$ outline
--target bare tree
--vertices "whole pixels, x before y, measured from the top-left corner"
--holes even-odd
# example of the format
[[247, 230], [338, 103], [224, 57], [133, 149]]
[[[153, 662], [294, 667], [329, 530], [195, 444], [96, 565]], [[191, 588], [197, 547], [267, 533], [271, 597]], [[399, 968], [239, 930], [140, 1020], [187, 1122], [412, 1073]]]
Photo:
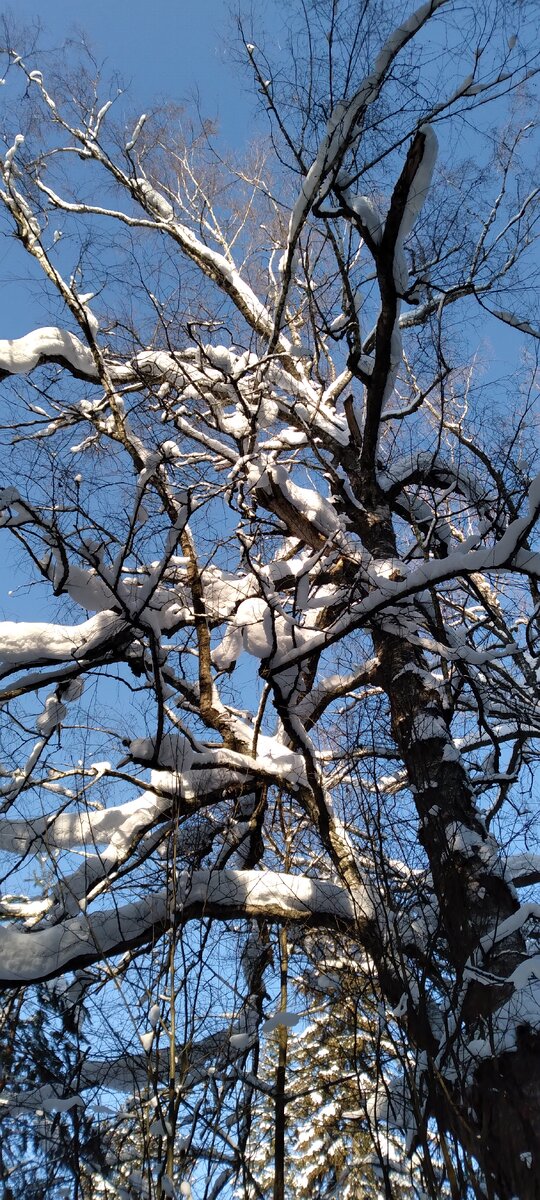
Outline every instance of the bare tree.
[[[429, 0], [420, 7], [323, 1], [291, 13], [292, 66], [266, 58], [263, 37], [238, 23], [244, 55], [270, 119], [271, 135], [241, 166], [219, 158], [209, 125], [193, 130], [177, 110], [128, 120], [121, 94], [104, 94], [87, 59], [62, 77], [7, 42], [1, 198], [6, 226], [37, 272], [48, 323], [0, 346], [4, 470], [0, 522], [39, 619], [0, 622], [0, 694], [3, 715], [0, 847], [4, 856], [0, 972], [4, 991], [1, 1173], [6, 1195], [146, 1196], [444, 1196], [531, 1200], [540, 1196], [540, 973], [536, 794], [540, 483], [534, 418], [538, 317], [534, 6]], [[501, 330], [516, 359], [509, 380], [489, 358]]]

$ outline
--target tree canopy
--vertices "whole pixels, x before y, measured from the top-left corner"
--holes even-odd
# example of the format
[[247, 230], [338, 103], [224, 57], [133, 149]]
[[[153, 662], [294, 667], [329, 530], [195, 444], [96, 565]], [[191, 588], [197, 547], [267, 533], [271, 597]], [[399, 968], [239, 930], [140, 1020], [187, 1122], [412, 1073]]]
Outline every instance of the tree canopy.
[[74, 47], [59, 62], [5, 35], [0, 197], [3, 236], [14, 237], [29, 262], [28, 285], [46, 316], [20, 338], [0, 341], [2, 479], [0, 525], [8, 569], [23, 594], [17, 620], [0, 620], [1, 806], [0, 986], [1, 990], [0, 1174], [7, 1197], [268, 1198], [437, 1197], [536, 1200], [540, 1197], [540, 866], [537, 793], [540, 573], [538, 436], [538, 45], [533, 4], [314, 0], [289, 7], [283, 47], [272, 47], [254, 16], [236, 21], [239, 55], [268, 121], [243, 157], [225, 154], [210, 123], [171, 106], [143, 115], [97, 75], [91, 55]]

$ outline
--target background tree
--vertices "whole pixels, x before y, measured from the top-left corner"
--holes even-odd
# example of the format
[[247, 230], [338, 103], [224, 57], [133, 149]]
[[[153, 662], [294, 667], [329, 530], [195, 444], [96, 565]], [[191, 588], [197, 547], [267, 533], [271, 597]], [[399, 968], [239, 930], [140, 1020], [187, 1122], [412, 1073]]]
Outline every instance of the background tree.
[[[534, 414], [538, 338], [534, 7], [431, 0], [420, 6], [314, 3], [291, 14], [290, 59], [267, 60], [262, 37], [240, 22], [240, 38], [272, 127], [269, 141], [239, 167], [217, 156], [208, 126], [192, 131], [175, 110], [130, 118], [115, 90], [106, 96], [87, 61], [61, 76], [6, 40], [1, 202], [6, 225], [40, 273], [47, 324], [0, 346], [5, 459], [0, 521], [38, 606], [34, 619], [0, 623], [3, 879], [0, 980], [5, 991], [2, 1176], [12, 1195], [189, 1195], [415, 1195], [535, 1199], [540, 1195], [539, 986], [535, 773], [537, 735], [539, 482]], [[476, 363], [477, 328], [493, 340], [510, 327], [522, 357], [506, 381], [497, 365]], [[39, 1178], [33, 1185], [19, 1153], [22, 1109]]]

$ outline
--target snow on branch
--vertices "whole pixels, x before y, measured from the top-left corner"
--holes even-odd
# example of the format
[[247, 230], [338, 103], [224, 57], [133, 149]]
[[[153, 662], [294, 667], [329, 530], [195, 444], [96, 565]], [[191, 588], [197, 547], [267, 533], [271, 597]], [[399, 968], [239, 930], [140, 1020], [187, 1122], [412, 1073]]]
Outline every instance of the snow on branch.
[[[373, 906], [367, 892], [352, 896], [341, 886], [317, 879], [268, 871], [204, 870], [182, 873], [178, 880], [174, 910], [175, 918], [183, 923], [200, 916], [226, 920], [234, 917], [248, 920], [258, 916], [271, 921], [293, 921], [312, 926], [354, 928], [360, 937], [367, 935], [373, 920]], [[167, 893], [159, 892], [149, 897], [107, 911], [80, 915], [52, 927], [25, 933], [10, 927], [0, 928], [0, 986], [34, 983], [143, 947], [163, 934], [172, 919]]]
[[[173, 207], [149, 181], [139, 178], [131, 178], [123, 173], [104, 157], [94, 141], [90, 139], [85, 141], [87, 157], [95, 158], [102, 163], [148, 212], [150, 220], [141, 219], [117, 209], [81, 202], [70, 202], [61, 197], [40, 180], [38, 186], [58, 210], [73, 213], [90, 214], [112, 218], [131, 227], [147, 227], [156, 228], [156, 220], [160, 229], [172, 238], [190, 260], [230, 298], [251, 327], [262, 336], [269, 337], [273, 327], [270, 313], [234, 264], [230, 255], [225, 255], [214, 249], [198, 238], [188, 226], [175, 218]], [[280, 338], [282, 348], [288, 351], [290, 347], [286, 339]]]
[[152, 827], [165, 808], [170, 808], [172, 793], [152, 793], [148, 791], [136, 799], [107, 809], [87, 810], [79, 813], [55, 812], [49, 815], [19, 819], [0, 819], [0, 847], [3, 851], [23, 856], [30, 852], [42, 853], [44, 849], [66, 849], [90, 845], [94, 847], [107, 844], [112, 839], [116, 847], [126, 846], [141, 830]]
[[110, 611], [103, 611], [79, 625], [70, 626], [44, 622], [0, 622], [0, 678], [30, 663], [36, 666], [54, 662], [62, 663], [74, 660], [80, 661], [98, 654], [106, 644], [110, 644], [125, 631], [126, 625], [122, 618]]
[[[372, 590], [368, 597], [349, 607], [349, 611], [337, 620], [329, 632], [304, 631], [304, 645], [286, 651], [275, 665], [276, 672], [305, 658], [307, 654], [334, 644], [348, 631], [361, 627], [374, 616], [433, 585], [452, 578], [497, 570], [518, 572], [536, 578], [540, 571], [540, 555], [525, 549], [523, 545], [538, 520], [540, 513], [540, 476], [536, 476], [529, 489], [529, 507], [527, 515], [517, 518], [509, 524], [505, 532], [493, 545], [476, 549], [480, 537], [472, 534], [469, 541], [442, 559], [433, 559], [406, 571], [405, 578], [384, 580], [384, 587]], [[489, 650], [477, 650], [463, 643], [459, 650], [439, 647], [448, 659], [463, 657], [464, 661], [479, 663], [518, 652], [517, 644], [512, 642]]]
[[422, 27], [448, 0], [427, 0], [401, 24], [390, 35], [379, 52], [372, 71], [365, 79], [350, 101], [340, 101], [334, 108], [328, 120], [325, 136], [321, 142], [316, 156], [302, 184], [302, 188], [292, 212], [289, 225], [287, 250], [284, 259], [282, 288], [276, 311], [273, 344], [277, 341], [291, 278], [293, 260], [299, 238], [307, 218], [315, 202], [323, 198], [330, 183], [338, 172], [345, 154], [361, 135], [363, 121], [366, 111], [377, 99], [390, 66], [400, 51], [419, 31]]
[[511, 879], [515, 887], [526, 887], [536, 885], [540, 883], [540, 854], [529, 852], [523, 852], [518, 854], [514, 854], [509, 857], [505, 865], [505, 872], [508, 878]]
[[12, 375], [24, 375], [29, 373], [42, 363], [49, 361], [68, 367], [79, 378], [87, 380], [97, 380], [98, 374], [95, 362], [89, 348], [85, 346], [77, 336], [67, 331], [54, 327], [44, 327], [16, 339], [0, 340], [0, 379]]

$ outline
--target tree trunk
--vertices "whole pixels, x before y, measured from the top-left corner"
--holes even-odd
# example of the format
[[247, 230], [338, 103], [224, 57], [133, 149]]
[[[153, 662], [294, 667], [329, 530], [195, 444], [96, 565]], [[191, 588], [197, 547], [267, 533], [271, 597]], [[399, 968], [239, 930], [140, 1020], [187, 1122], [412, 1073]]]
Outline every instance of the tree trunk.
[[[422, 651], [379, 625], [372, 627], [374, 647], [380, 663], [380, 680], [389, 701], [393, 736], [404, 762], [420, 824], [419, 839], [427, 854], [440, 913], [440, 924], [456, 1007], [449, 1005], [448, 1014], [457, 1018], [457, 1033], [438, 1049], [439, 1061], [431, 1070], [431, 1103], [441, 1126], [455, 1133], [477, 1161], [485, 1178], [490, 1200], [537, 1200], [540, 1196], [540, 1037], [516, 1030], [516, 1046], [509, 1052], [498, 1053], [495, 1038], [505, 1036], [503, 1005], [515, 994], [513, 984], [504, 982], [526, 956], [525, 942], [520, 929], [494, 944], [492, 948], [481, 951], [480, 941], [520, 908], [513, 888], [505, 878], [501, 852], [477, 811], [473, 790], [449, 731], [449, 714]], [[443, 1073], [467, 1042], [479, 1038], [482, 1028], [493, 1052], [476, 1066], [470, 1058], [469, 1078], [452, 1085]], [[369, 549], [376, 558], [398, 557], [390, 516], [382, 523], [380, 505], [366, 525], [374, 532]], [[468, 981], [464, 970], [474, 962], [482, 968], [484, 982]], [[429, 1037], [425, 1022], [413, 1020], [409, 1002], [409, 1026], [412, 1037], [423, 1028]]]

